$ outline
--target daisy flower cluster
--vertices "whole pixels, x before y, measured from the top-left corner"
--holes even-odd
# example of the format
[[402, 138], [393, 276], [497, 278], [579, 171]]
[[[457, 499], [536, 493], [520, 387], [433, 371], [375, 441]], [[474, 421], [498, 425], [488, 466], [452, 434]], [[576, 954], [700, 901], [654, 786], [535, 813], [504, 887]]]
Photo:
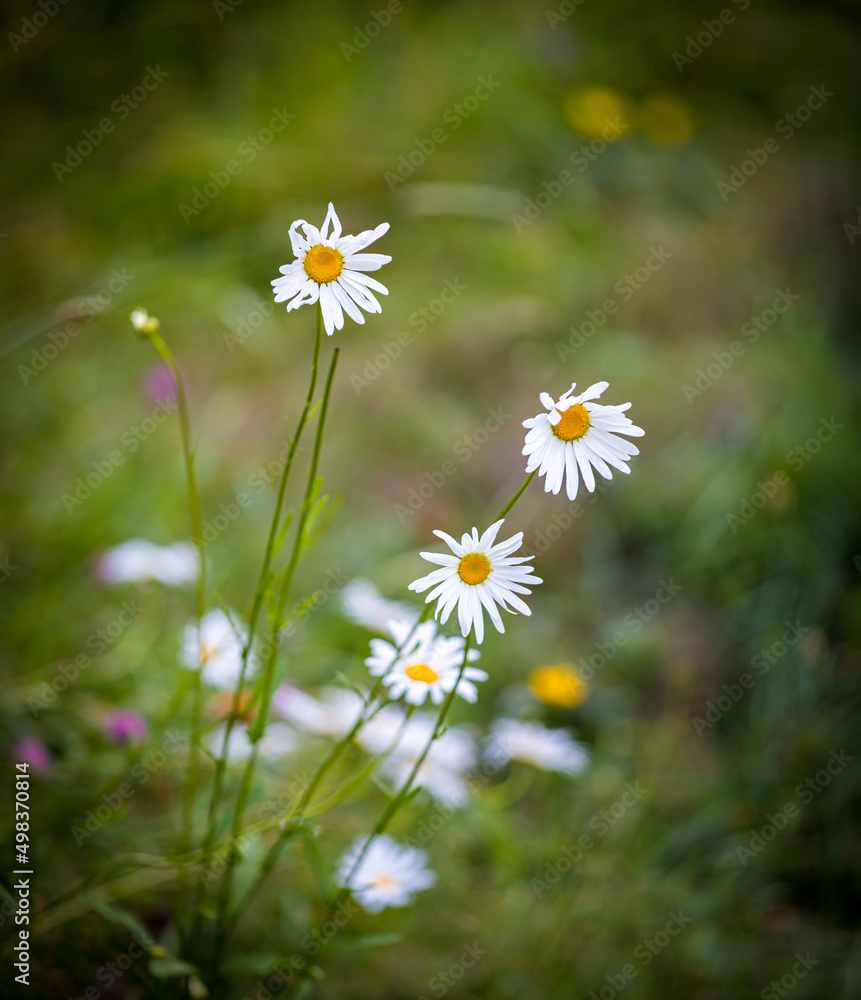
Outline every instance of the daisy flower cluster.
[[[435, 529], [446, 550], [419, 552], [432, 569], [408, 584], [409, 591], [423, 596], [424, 610], [384, 599], [369, 580], [354, 580], [341, 595], [346, 616], [374, 632], [365, 664], [371, 679], [368, 692], [328, 686], [313, 695], [290, 682], [278, 683], [277, 658], [292, 577], [316, 513], [317, 466], [339, 349], [333, 351], [322, 399], [314, 406], [322, 330], [331, 335], [382, 311], [380, 300], [389, 290], [372, 275], [393, 258], [368, 249], [390, 230], [386, 222], [354, 235], [346, 234], [331, 202], [320, 227], [299, 218], [288, 232], [293, 257], [271, 282], [274, 299], [290, 312], [309, 304], [317, 307], [316, 336], [308, 398], [296, 428], [296, 442], [313, 414], [320, 412], [306, 491], [291, 535], [293, 550], [278, 588], [274, 562], [290, 527], [281, 507], [291, 465], [286, 462], [257, 590], [246, 622], [228, 607], [205, 609], [207, 593], [204, 551], [182, 542], [163, 547], [136, 537], [100, 555], [95, 573], [106, 585], [155, 581], [174, 588], [197, 582], [199, 614], [180, 632], [177, 664], [194, 673], [192, 761], [200, 748], [217, 763], [202, 845], [209, 850], [217, 841], [223, 799], [233, 795], [232, 781], [222, 781], [227, 763], [245, 767], [235, 798], [231, 837], [240, 829], [259, 758], [280, 774], [283, 759], [326, 740], [334, 742], [296, 808], [298, 817], [328, 801], [319, 789], [342, 752], [352, 746], [372, 758], [368, 767], [391, 784], [385, 811], [372, 833], [355, 837], [334, 872], [337, 883], [371, 913], [405, 905], [436, 882], [426, 850], [394, 841], [385, 831], [388, 822], [419, 786], [438, 803], [457, 808], [467, 802], [480, 768], [526, 765], [570, 778], [588, 766], [589, 754], [567, 728], [548, 728], [535, 721], [509, 717], [496, 718], [483, 738], [467, 725], [447, 726], [447, 715], [456, 698], [475, 704], [490, 673], [479, 664], [486, 623], [504, 634], [506, 614], [531, 615], [528, 599], [542, 580], [523, 551], [523, 532], [503, 531], [509, 511], [534, 477], [543, 478], [545, 492], [576, 498], [581, 486], [593, 493], [597, 476], [610, 480], [615, 472], [628, 473], [639, 448], [630, 440], [645, 434], [626, 414], [631, 405], [598, 403], [610, 386], [603, 380], [575, 395], [576, 383], [558, 397], [541, 392], [542, 413], [523, 421], [526, 480], [500, 514], [458, 535]], [[182, 414], [181, 431], [191, 503], [192, 537], [202, 537], [183, 374], [159, 331], [160, 323], [141, 308], [130, 316], [137, 335], [151, 342], [167, 366]], [[589, 689], [568, 664], [534, 671], [527, 684], [535, 699], [564, 712], [586, 699]], [[147, 738], [146, 720], [125, 709], [104, 720], [104, 735], [116, 745], [133, 745]], [[215, 915], [220, 935], [227, 934], [230, 872]], [[196, 807], [198, 767], [190, 768], [185, 802]], [[279, 839], [260, 866], [259, 880], [274, 868]], [[222, 707], [203, 724], [205, 698]], [[258, 622], [268, 619], [272, 639], [257, 636]], [[185, 837], [190, 843], [197, 839], [187, 810]]]

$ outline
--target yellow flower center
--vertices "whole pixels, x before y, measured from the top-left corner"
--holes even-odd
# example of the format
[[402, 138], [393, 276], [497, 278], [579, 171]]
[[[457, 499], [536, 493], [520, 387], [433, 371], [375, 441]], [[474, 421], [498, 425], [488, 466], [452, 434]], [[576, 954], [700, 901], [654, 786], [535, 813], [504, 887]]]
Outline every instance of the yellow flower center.
[[487, 556], [479, 552], [469, 552], [460, 559], [457, 572], [460, 578], [466, 584], [475, 586], [484, 582], [491, 573], [491, 565]]
[[425, 664], [416, 664], [407, 668], [405, 673], [411, 680], [424, 682], [430, 684], [438, 680], [439, 676], [431, 667]]
[[529, 688], [533, 695], [545, 704], [562, 708], [571, 708], [585, 701], [589, 693], [589, 687], [569, 664], [561, 664], [557, 666], [539, 668], [531, 672], [528, 679]]
[[385, 890], [391, 888], [396, 884], [395, 879], [387, 875], [382, 875], [373, 880], [372, 885], [376, 888]]
[[321, 244], [312, 247], [307, 253], [304, 259], [303, 265], [306, 272], [311, 279], [318, 283], [328, 283], [336, 279], [343, 270], [344, 262], [342, 254], [337, 250]]
[[210, 646], [204, 643], [201, 648], [200, 658], [202, 664], [207, 663], [217, 651], [217, 647]]
[[561, 418], [555, 425], [551, 424], [552, 431], [556, 437], [566, 442], [576, 440], [584, 436], [589, 429], [591, 424], [588, 410], [581, 404], [576, 404], [561, 412]]

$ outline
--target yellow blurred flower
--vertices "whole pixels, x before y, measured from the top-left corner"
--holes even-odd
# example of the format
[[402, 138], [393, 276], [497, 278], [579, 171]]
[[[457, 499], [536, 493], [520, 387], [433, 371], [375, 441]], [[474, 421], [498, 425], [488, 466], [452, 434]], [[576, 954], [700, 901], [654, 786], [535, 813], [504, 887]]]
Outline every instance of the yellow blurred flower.
[[639, 128], [646, 137], [654, 142], [667, 145], [680, 145], [689, 142], [694, 132], [694, 122], [692, 110], [686, 101], [673, 95], [659, 94], [644, 99], [639, 108], [637, 117]]
[[612, 89], [603, 87], [591, 87], [577, 89], [569, 93], [564, 100], [563, 111], [566, 120], [571, 127], [590, 138], [601, 137], [605, 130], [618, 124], [625, 128], [629, 126], [631, 121], [631, 110], [629, 101], [624, 95]]
[[531, 692], [537, 699], [553, 707], [570, 708], [580, 704], [588, 698], [589, 686], [580, 676], [571, 664], [564, 663], [554, 666], [536, 668], [529, 674], [528, 685]]

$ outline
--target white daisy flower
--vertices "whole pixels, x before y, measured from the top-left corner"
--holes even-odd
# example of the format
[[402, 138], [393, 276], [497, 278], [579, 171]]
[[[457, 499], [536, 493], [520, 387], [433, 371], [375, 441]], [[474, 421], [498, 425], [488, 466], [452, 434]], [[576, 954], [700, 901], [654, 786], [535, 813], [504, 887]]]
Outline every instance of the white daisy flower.
[[419, 613], [408, 605], [384, 599], [371, 581], [356, 577], [344, 587], [340, 595], [342, 606], [348, 618], [352, 621], [378, 632], [388, 632], [387, 623], [393, 620], [411, 625], [418, 621]]
[[403, 907], [411, 902], [413, 894], [430, 887], [436, 882], [436, 874], [425, 866], [429, 856], [423, 849], [399, 844], [386, 834], [381, 834], [374, 839], [355, 871], [350, 874], [367, 841], [365, 836], [357, 837], [350, 850], [341, 858], [336, 876], [338, 884], [350, 888], [359, 903], [370, 913], [378, 913], [388, 906]]
[[530, 589], [523, 584], [538, 584], [544, 581], [532, 575], [533, 567], [521, 565], [528, 562], [533, 556], [511, 556], [522, 544], [522, 532], [498, 544], [493, 544], [504, 518], [491, 525], [479, 538], [478, 531], [474, 526], [471, 536], [465, 532], [460, 543], [442, 531], [436, 530], [435, 534], [446, 542], [455, 555], [420, 552], [421, 557], [443, 567], [409, 584], [409, 589], [421, 593], [430, 587], [434, 588], [425, 599], [427, 603], [439, 597], [435, 615], [445, 624], [456, 604], [462, 635], [467, 636], [474, 627], [476, 643], [482, 643], [484, 635], [483, 607], [499, 632], [505, 631], [497, 605], [512, 613], [532, 614], [530, 609], [517, 594], [531, 594]]
[[[416, 626], [390, 621], [388, 626], [395, 644], [376, 638], [371, 640], [371, 655], [364, 662], [373, 676], [382, 676], [390, 697], [396, 700], [403, 695], [409, 704], [421, 705], [429, 694], [434, 704], [441, 704], [447, 694], [457, 686], [457, 694], [473, 704], [477, 699], [477, 689], [472, 682], [486, 680], [489, 674], [475, 667], [466, 666], [461, 676], [465, 642], [463, 638], [438, 635], [436, 623], [431, 621], [424, 622]], [[478, 650], [469, 650], [466, 661], [470, 662], [480, 657]]]
[[[465, 776], [476, 764], [476, 749], [474, 739], [461, 727], [448, 728], [432, 745], [415, 778], [415, 784], [423, 787], [441, 804], [455, 806], [463, 805], [469, 796]], [[430, 713], [415, 713], [405, 726], [401, 737], [392, 753], [381, 763], [380, 772], [391, 777], [397, 786], [401, 786], [406, 779], [431, 738], [436, 724], [435, 718]]]
[[359, 694], [346, 688], [332, 687], [323, 688], [320, 692], [320, 698], [315, 698], [292, 684], [284, 683], [273, 692], [272, 705], [274, 711], [293, 725], [312, 733], [338, 740], [342, 738], [354, 725], [363, 707], [363, 699]]
[[[276, 760], [285, 756], [294, 751], [298, 745], [297, 733], [286, 723], [274, 721], [268, 724], [259, 744], [258, 754], [261, 759]], [[231, 731], [227, 748], [227, 761], [233, 763], [245, 762], [251, 755], [253, 748], [246, 726], [234, 726]], [[205, 741], [210, 752], [217, 758], [221, 754], [226, 726], [220, 726], [209, 734]]]
[[513, 759], [528, 763], [538, 768], [574, 775], [582, 771], [589, 763], [589, 754], [584, 746], [573, 739], [568, 731], [563, 729], [549, 729], [537, 723], [505, 718], [495, 722], [485, 753], [485, 759], [492, 759], [500, 763]]
[[[382, 308], [373, 291], [388, 295], [387, 287], [362, 272], [376, 270], [393, 259], [387, 255], [359, 252], [389, 231], [389, 224], [385, 223], [354, 236], [342, 236], [340, 221], [331, 202], [322, 229], [318, 229], [304, 220], [297, 220], [291, 225], [289, 233], [296, 260], [279, 268], [283, 277], [271, 281], [276, 302], [288, 301], [287, 311], [319, 301], [326, 333], [330, 335], [344, 326], [344, 312], [359, 324], [364, 324], [364, 317], [359, 307], [370, 313], [380, 313]], [[297, 230], [301, 226], [304, 236]]]
[[539, 475], [545, 477], [545, 491], [558, 495], [565, 477], [567, 497], [573, 501], [577, 496], [580, 474], [588, 491], [593, 492], [595, 488], [594, 467], [607, 481], [613, 477], [610, 466], [627, 474], [631, 471], [626, 461], [640, 452], [636, 445], [617, 436], [641, 437], [645, 432], [622, 413], [631, 407], [630, 403], [608, 406], [594, 402], [610, 385], [603, 381], [594, 384], [579, 395], [573, 397], [576, 382], [557, 402], [546, 392], [540, 394], [540, 398], [547, 411], [522, 422], [528, 429], [522, 454], [528, 457], [526, 472], [538, 471]]
[[[204, 681], [219, 689], [233, 689], [241, 672], [243, 646], [247, 638], [247, 631], [234, 612], [226, 613], [220, 609], [212, 609], [201, 618], [199, 638], [197, 622], [189, 622], [185, 627], [182, 646], [180, 652], [180, 663], [188, 669], [195, 670], [202, 664], [202, 676]], [[251, 677], [257, 670], [257, 661], [253, 649], [249, 655], [246, 677]]]
[[144, 539], [134, 538], [108, 550], [98, 560], [95, 571], [98, 579], [107, 584], [115, 584], [155, 580], [170, 586], [180, 586], [193, 582], [198, 576], [198, 556], [195, 548], [191, 543], [179, 542], [163, 547]]

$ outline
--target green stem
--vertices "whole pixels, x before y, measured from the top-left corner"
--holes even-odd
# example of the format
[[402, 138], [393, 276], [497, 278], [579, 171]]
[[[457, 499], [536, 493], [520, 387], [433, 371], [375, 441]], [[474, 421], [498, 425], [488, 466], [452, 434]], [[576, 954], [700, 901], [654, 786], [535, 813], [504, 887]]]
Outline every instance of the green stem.
[[257, 622], [262, 607], [273, 554], [274, 543], [280, 525], [286, 487], [299, 442], [310, 413], [318, 372], [318, 364], [322, 338], [322, 314], [318, 305], [315, 339], [309, 388], [304, 406], [293, 437], [290, 443], [280, 481], [259, 579], [255, 592], [249, 618], [248, 635], [243, 651], [240, 673], [233, 696], [215, 772], [212, 796], [209, 804], [208, 827], [204, 845], [204, 853], [211, 848], [216, 836], [217, 812], [221, 797], [229, 742], [232, 731], [239, 717], [242, 690], [245, 680]]
[[[199, 566], [196, 589], [196, 623], [201, 661], [192, 676], [192, 734], [189, 763], [183, 799], [181, 849], [187, 852], [193, 841], [193, 814], [199, 780], [199, 750], [201, 733], [202, 697], [201, 679], [203, 646], [200, 633], [201, 621], [205, 611], [206, 578], [205, 569], [205, 545], [203, 537], [202, 510], [194, 468], [188, 401], [182, 374], [172, 352], [157, 330], [146, 332], [146, 337], [174, 375], [177, 388], [177, 398], [183, 454], [188, 490], [192, 538], [198, 552]], [[187, 875], [183, 881], [183, 892], [180, 898], [180, 915], [190, 902], [190, 887]], [[178, 923], [182, 929], [183, 923], [181, 914]]]
[[531, 483], [537, 474], [537, 469], [529, 474], [516, 492], [491, 523], [493, 523], [505, 517], [513, 507]]
[[[256, 767], [260, 741], [265, 730], [273, 692], [275, 665], [277, 660], [279, 635], [293, 577], [303, 547], [305, 526], [311, 506], [332, 384], [340, 349], [335, 348], [328, 372], [302, 509], [297, 527], [290, 559], [280, 589], [276, 613], [273, 620], [267, 660], [264, 673], [260, 708], [254, 725], [249, 731], [252, 750], [244, 772], [234, 812], [230, 838], [235, 842], [241, 830], [242, 818]], [[232, 864], [225, 873], [218, 907], [216, 956], [223, 952], [225, 924], [232, 880]]]

